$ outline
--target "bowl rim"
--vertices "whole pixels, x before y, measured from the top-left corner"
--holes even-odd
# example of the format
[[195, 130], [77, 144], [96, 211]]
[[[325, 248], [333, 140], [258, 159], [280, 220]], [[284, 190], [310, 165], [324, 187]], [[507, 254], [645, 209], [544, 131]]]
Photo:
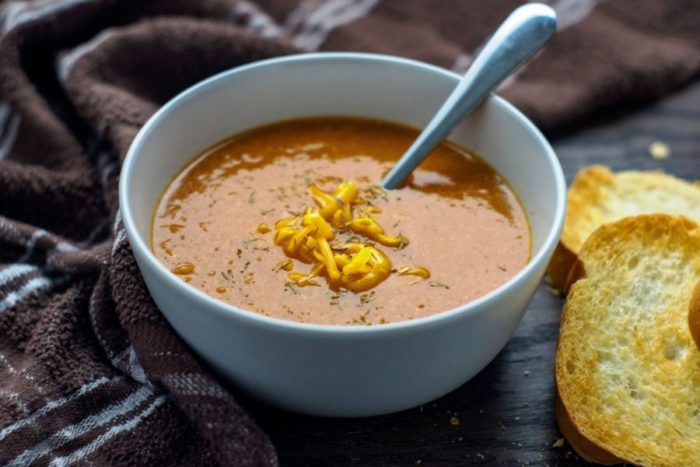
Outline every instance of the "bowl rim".
[[291, 63], [307, 63], [329, 61], [352, 61], [371, 62], [416, 68], [456, 80], [460, 79], [461, 75], [437, 66], [415, 60], [388, 55], [356, 52], [316, 52], [297, 54], [261, 60], [226, 70], [211, 76], [187, 88], [168, 101], [146, 121], [130, 145], [122, 165], [119, 184], [119, 210], [129, 243], [136, 252], [150, 264], [152, 270], [170, 287], [178, 287], [198, 301], [203, 301], [211, 310], [249, 320], [258, 325], [275, 327], [282, 331], [321, 333], [330, 333], [338, 335], [383, 334], [442, 324], [463, 315], [469, 315], [484, 311], [501, 295], [520, 285], [547, 260], [557, 243], [563, 228], [566, 206], [566, 184], [562, 168], [552, 147], [537, 127], [514, 106], [504, 99], [492, 93], [488, 99], [502, 110], [512, 115], [537, 142], [542, 148], [555, 176], [556, 196], [556, 206], [553, 221], [542, 245], [523, 268], [505, 282], [478, 298], [457, 307], [419, 318], [371, 326], [363, 325], [338, 325], [306, 323], [266, 316], [219, 300], [180, 280], [159, 261], [139, 233], [132, 212], [129, 186], [143, 145], [162, 119], [166, 118], [171, 111], [222, 80], [257, 69], [272, 68]]

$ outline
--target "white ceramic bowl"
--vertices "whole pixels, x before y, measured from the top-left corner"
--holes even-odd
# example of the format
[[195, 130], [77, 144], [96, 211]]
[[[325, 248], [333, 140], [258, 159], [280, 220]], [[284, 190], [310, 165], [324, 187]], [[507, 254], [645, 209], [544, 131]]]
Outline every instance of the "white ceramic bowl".
[[212, 144], [241, 131], [275, 121], [297, 117], [325, 115], [364, 116], [394, 121], [422, 128], [461, 78], [454, 73], [423, 63], [387, 56], [350, 53], [331, 53], [292, 56], [258, 62], [218, 74], [184, 91], [155, 114], [137, 135], [124, 161], [120, 184], [120, 206], [128, 238], [152, 298], [178, 333], [201, 357], [237, 387], [270, 404], [305, 414], [351, 417], [384, 414], [420, 405], [443, 395], [468, 381], [497, 355], [516, 328], [541, 279], [560, 234], [565, 214], [565, 183], [559, 162], [545, 138], [518, 110], [499, 97], [493, 96], [453, 132], [451, 139], [476, 151], [512, 183], [525, 205], [531, 224], [533, 257], [526, 267], [503, 285], [469, 304], [425, 318], [370, 327], [313, 325], [270, 318], [223, 303], [184, 283], [157, 260], [148, 247], [153, 209], [165, 185], [190, 159]]

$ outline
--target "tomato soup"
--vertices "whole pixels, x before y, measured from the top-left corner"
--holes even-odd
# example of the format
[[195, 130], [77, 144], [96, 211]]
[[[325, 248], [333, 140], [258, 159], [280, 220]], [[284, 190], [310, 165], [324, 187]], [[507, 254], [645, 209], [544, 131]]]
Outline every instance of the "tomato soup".
[[419, 318], [459, 307], [500, 286], [526, 265], [530, 254], [530, 234], [526, 214], [507, 181], [479, 157], [450, 142], [441, 143], [401, 189], [386, 191], [377, 186], [394, 162], [404, 153], [419, 132], [415, 129], [380, 121], [339, 117], [288, 120], [251, 130], [223, 141], [190, 161], [165, 189], [155, 209], [152, 230], [152, 248], [158, 259], [187, 283], [209, 295], [233, 305], [271, 317], [308, 323], [339, 325], [373, 325]]

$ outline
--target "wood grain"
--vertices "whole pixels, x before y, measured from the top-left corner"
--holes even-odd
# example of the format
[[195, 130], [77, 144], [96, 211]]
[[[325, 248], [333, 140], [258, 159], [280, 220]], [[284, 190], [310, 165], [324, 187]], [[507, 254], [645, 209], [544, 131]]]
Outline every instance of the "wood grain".
[[[341, 465], [462, 465], [468, 464], [501, 465], [585, 465], [565, 442], [562, 446], [554, 415], [553, 363], [562, 299], [542, 284], [515, 334], [506, 347], [492, 363], [468, 383], [438, 400], [418, 408], [386, 416], [358, 419], [331, 419], [307, 417], [286, 413], [250, 402], [246, 405], [272, 439], [277, 448], [283, 465], [322, 466]], [[700, 81], [650, 107], [627, 113], [622, 108], [612, 116], [601, 115], [584, 127], [569, 130], [567, 135], [557, 135], [554, 144], [569, 183], [578, 170], [592, 164], [605, 164], [615, 170], [634, 169], [641, 170], [660, 169], [688, 180], [700, 180]], [[649, 145], [661, 140], [671, 148], [669, 159], [657, 160], [650, 156]]]

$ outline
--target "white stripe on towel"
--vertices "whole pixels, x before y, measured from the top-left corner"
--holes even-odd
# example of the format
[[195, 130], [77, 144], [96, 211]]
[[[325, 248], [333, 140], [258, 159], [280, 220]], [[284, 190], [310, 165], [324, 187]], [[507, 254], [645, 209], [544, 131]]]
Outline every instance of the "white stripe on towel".
[[146, 386], [142, 386], [120, 401], [107, 407], [98, 413], [87, 417], [75, 424], [63, 428], [46, 439], [37, 444], [31, 448], [26, 450], [14, 459], [8, 463], [9, 466], [22, 466], [27, 465], [44, 456], [50, 453], [61, 446], [93, 430], [109, 423], [116, 418], [130, 412], [153, 396], [153, 391]]
[[71, 464], [90, 454], [113, 437], [123, 432], [128, 431], [134, 428], [155, 411], [155, 409], [167, 401], [168, 395], [162, 395], [157, 398], [147, 407], [141, 412], [129, 420], [121, 424], [113, 426], [108, 431], [94, 439], [91, 443], [78, 449], [67, 456], [54, 459], [49, 465], [57, 467]]
[[124, 377], [120, 376], [111, 378], [101, 377], [83, 385], [79, 389], [67, 396], [49, 401], [45, 405], [38, 409], [29, 417], [19, 420], [0, 431], [0, 441], [21, 427], [34, 422], [39, 418], [64, 405], [84, 395], [89, 393], [107, 383], [115, 381], [124, 380]]

